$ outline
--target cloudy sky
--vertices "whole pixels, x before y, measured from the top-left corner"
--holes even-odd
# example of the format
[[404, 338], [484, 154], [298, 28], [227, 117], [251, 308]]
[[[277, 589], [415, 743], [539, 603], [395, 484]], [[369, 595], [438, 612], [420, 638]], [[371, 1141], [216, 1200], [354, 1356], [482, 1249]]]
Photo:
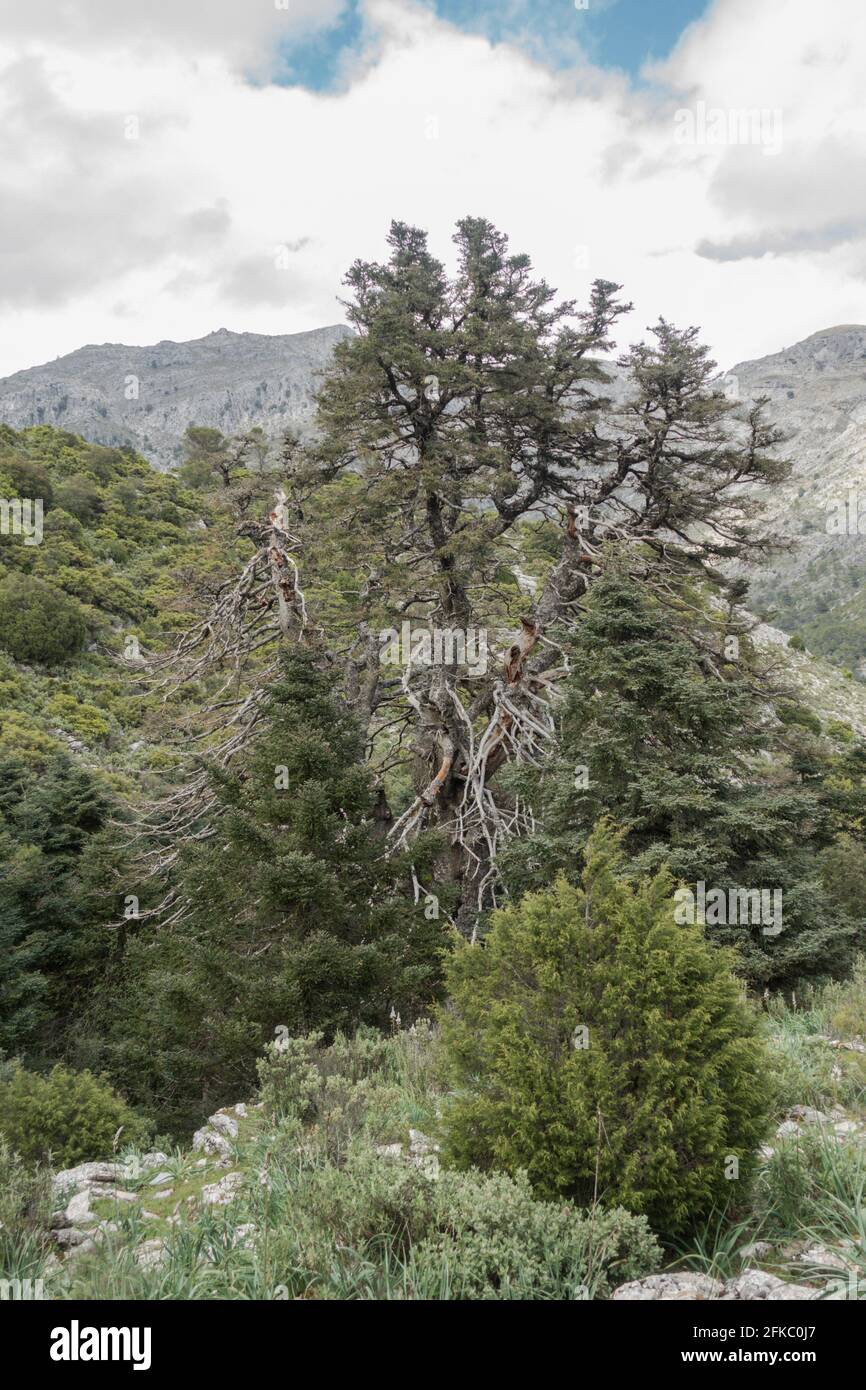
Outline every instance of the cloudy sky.
[[434, 252], [449, 261], [453, 223], [466, 212], [490, 217], [564, 295], [582, 297], [595, 275], [620, 281], [637, 307], [619, 342], [638, 338], [660, 312], [678, 324], [699, 323], [721, 366], [776, 350], [825, 326], [866, 321], [866, 6], [863, 0], [559, 0], [70, 0], [55, 4], [0, 0], [0, 297], [3, 316], [0, 375], [55, 358], [85, 343], [183, 340], [215, 331], [293, 332], [341, 321], [341, 278], [352, 259], [382, 256], [388, 221], [395, 217], [427, 227]]

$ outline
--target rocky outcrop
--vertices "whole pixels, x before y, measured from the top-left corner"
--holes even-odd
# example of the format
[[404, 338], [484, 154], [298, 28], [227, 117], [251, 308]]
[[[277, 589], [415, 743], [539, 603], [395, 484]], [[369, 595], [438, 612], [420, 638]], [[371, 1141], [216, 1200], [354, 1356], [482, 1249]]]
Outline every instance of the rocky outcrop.
[[232, 1142], [238, 1135], [238, 1119], [247, 1116], [247, 1107], [243, 1102], [233, 1107], [226, 1107], [210, 1116], [205, 1125], [195, 1132], [192, 1143], [193, 1151], [203, 1153], [207, 1156], [218, 1158], [224, 1162], [230, 1162], [233, 1154]]
[[[866, 1126], [859, 1120], [851, 1119], [842, 1108], [835, 1108], [829, 1112], [824, 1112], [807, 1105], [796, 1105], [789, 1110], [776, 1129], [776, 1139], [781, 1141], [805, 1135], [811, 1130], [820, 1133], [824, 1139], [834, 1143], [866, 1143]], [[765, 1161], [771, 1159], [776, 1151], [772, 1145], [762, 1145], [760, 1152]]]
[[744, 1272], [733, 1279], [721, 1281], [699, 1273], [687, 1272], [658, 1274], [622, 1285], [613, 1292], [612, 1301], [752, 1301], [759, 1300], [774, 1301], [818, 1299], [822, 1296], [822, 1290], [802, 1285], [794, 1284], [760, 1270], [751, 1269]]
[[[182, 1217], [193, 1219], [205, 1208], [230, 1207], [241, 1195], [245, 1180], [242, 1171], [228, 1171], [211, 1182], [204, 1181], [208, 1174], [232, 1163], [233, 1143], [238, 1134], [238, 1120], [247, 1116], [247, 1105], [241, 1104], [216, 1112], [196, 1134], [193, 1147], [207, 1156], [181, 1166], [187, 1195], [171, 1209], [167, 1207], [174, 1195], [175, 1182], [168, 1155], [156, 1150], [125, 1162], [91, 1161], [57, 1173], [53, 1179], [54, 1211], [49, 1226], [58, 1257], [49, 1266], [49, 1273], [57, 1273], [65, 1260], [94, 1252], [105, 1239], [120, 1229], [118, 1219], [124, 1209], [137, 1210], [143, 1223], [157, 1223], [156, 1229], [175, 1226]], [[168, 1244], [162, 1235], [154, 1235], [136, 1244], [134, 1256], [136, 1263], [145, 1268], [157, 1268], [167, 1259]], [[245, 1222], [234, 1231], [233, 1244], [248, 1244], [255, 1236], [255, 1227]], [[105, 1215], [106, 1208], [95, 1204], [114, 1203], [115, 1215]], [[164, 1209], [151, 1212], [149, 1205]], [[195, 1182], [189, 1182], [191, 1172], [195, 1174]]]
[[400, 1141], [378, 1146], [376, 1151], [380, 1157], [391, 1160], [402, 1161], [419, 1168], [429, 1177], [439, 1177], [439, 1156], [440, 1146], [420, 1131], [410, 1128], [408, 1150]]
[[219, 1206], [225, 1206], [231, 1203], [239, 1194], [244, 1184], [244, 1174], [238, 1171], [228, 1173], [215, 1184], [207, 1185], [202, 1189], [201, 1200], [204, 1205]]
[[73, 1168], [61, 1171], [54, 1175], [53, 1188], [55, 1196], [79, 1191], [89, 1184], [110, 1184], [116, 1182], [125, 1170], [121, 1164], [108, 1162], [93, 1161], [83, 1163]]

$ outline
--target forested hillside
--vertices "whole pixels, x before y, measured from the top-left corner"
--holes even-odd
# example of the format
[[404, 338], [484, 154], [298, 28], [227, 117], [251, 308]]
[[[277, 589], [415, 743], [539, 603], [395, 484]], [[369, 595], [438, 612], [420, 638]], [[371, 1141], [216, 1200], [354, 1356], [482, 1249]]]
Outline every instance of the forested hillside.
[[[43, 1267], [51, 1241], [70, 1253], [50, 1266], [66, 1297], [108, 1278], [98, 1242], [123, 1230], [131, 1263], [142, 1234], [97, 1205], [81, 1242], [33, 1215], [45, 1169], [130, 1152], [111, 1172], [125, 1187], [159, 1169], [149, 1242], [201, 1237], [202, 1162], [279, 1175], [274, 1210], [265, 1212], [238, 1175], [213, 1203], [248, 1202], [249, 1287], [227, 1274], [228, 1297], [275, 1284], [333, 1297], [332, 1241], [349, 1242], [351, 1279], [382, 1291], [381, 1241], [401, 1263], [404, 1297], [555, 1297], [578, 1285], [597, 1298], [683, 1254], [696, 1269], [709, 1236], [731, 1252], [766, 1226], [789, 1244], [833, 1179], [845, 1204], [863, 1174], [863, 952], [866, 946], [866, 740], [821, 666], [759, 631], [743, 570], [779, 553], [766, 508], [790, 484], [781, 433], [764, 398], [729, 400], [696, 329], [659, 321], [641, 344], [616, 345], [623, 287], [596, 280], [587, 305], [563, 302], [489, 222], [467, 217], [456, 228], [457, 271], [449, 275], [417, 228], [392, 223], [387, 262], [355, 262], [346, 278], [350, 325], [318, 394], [315, 433], [222, 432], [206, 421], [186, 428], [176, 471], [48, 426], [0, 430], [0, 497], [39, 505], [39, 531], [3, 522], [0, 562], [0, 1124], [13, 1191], [4, 1258]], [[794, 1124], [811, 1105], [822, 1140], [795, 1159], [805, 1213], [781, 1213], [788, 1149], [766, 1149], [775, 1125]], [[535, 1254], [521, 1275], [506, 1236], [511, 1211]], [[263, 1257], [256, 1241], [278, 1221], [282, 1235]], [[301, 1258], [291, 1212], [307, 1203]], [[853, 1241], [845, 1216], [825, 1241]], [[304, 1175], [289, 1174], [288, 1154], [307, 1154]], [[608, 391], [607, 361], [631, 389]], [[187, 1136], [216, 1119], [189, 1157]], [[478, 1221], [494, 1253], [471, 1244]]]

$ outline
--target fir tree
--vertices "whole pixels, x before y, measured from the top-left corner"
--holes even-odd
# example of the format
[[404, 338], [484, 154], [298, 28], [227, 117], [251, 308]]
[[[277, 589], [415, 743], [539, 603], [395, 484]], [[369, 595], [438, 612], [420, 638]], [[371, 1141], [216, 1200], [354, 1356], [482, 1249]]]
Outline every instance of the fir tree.
[[520, 791], [533, 802], [537, 831], [510, 844], [502, 869], [514, 896], [547, 883], [557, 872], [578, 879], [590, 829], [600, 815], [609, 813], [624, 828], [635, 874], [653, 872], [664, 863], [682, 883], [724, 890], [743, 888], [782, 892], [782, 930], [764, 932], [765, 923], [721, 923], [711, 927], [712, 939], [737, 948], [742, 969], [756, 985], [792, 985], [800, 976], [842, 973], [865, 938], [863, 918], [826, 881], [825, 858], [837, 836], [858, 823], [866, 807], [863, 773], [846, 774], [816, 720], [805, 730], [784, 701], [776, 701], [785, 718], [780, 721], [771, 697], [773, 684], [752, 650], [742, 610], [710, 605], [694, 586], [664, 604], [612, 557], [608, 572], [595, 584], [570, 651], [571, 667], [561, 719], [561, 744], [542, 772], [519, 780]]
[[86, 902], [81, 883], [82, 860], [90, 843], [106, 823], [108, 799], [98, 781], [64, 754], [36, 767], [11, 756], [0, 760], [0, 1048], [8, 1052], [57, 1055], [63, 1032], [76, 1006], [81, 1004], [81, 974], [85, 956], [94, 943], [84, 932], [94, 907]]
[[581, 313], [533, 275], [529, 257], [510, 254], [507, 239], [484, 219], [467, 217], [457, 225], [458, 275], [449, 281], [419, 229], [393, 223], [387, 264], [356, 262], [346, 279], [353, 296], [346, 310], [359, 336], [340, 345], [319, 402], [324, 472], [358, 468], [365, 482], [360, 497], [348, 496], [344, 537], [376, 566], [373, 594], [386, 623], [402, 611], [441, 629], [502, 631], [513, 577], [505, 560], [517, 526], [535, 513], [565, 521], [556, 557], [530, 610], [521, 614], [520, 631], [480, 680], [457, 663], [431, 671], [408, 666], [406, 677], [418, 721], [414, 742], [417, 796], [395, 822], [393, 837], [404, 844], [423, 824], [443, 825], [454, 847], [443, 869], [460, 883], [460, 924], [468, 934], [497, 879], [499, 855], [513, 821], [497, 795], [496, 774], [505, 762], [536, 762], [552, 743], [550, 696], [555, 694], [563, 645], [585, 593], [601, 569], [605, 539], [639, 550], [644, 583], [661, 593], [673, 574], [703, 574], [717, 587], [724, 585], [717, 563], [763, 545], [752, 524], [758, 503], [744, 494], [743, 482], [762, 483], [784, 476], [787, 466], [769, 455], [780, 436], [763, 421], [763, 401], [749, 410], [747, 445], [735, 440], [727, 418], [731, 405], [710, 387], [714, 366], [694, 329], [678, 330], [664, 320], [620, 361], [631, 379], [625, 402], [616, 409], [605, 396], [602, 357], [612, 346], [608, 335], [624, 308], [614, 282], [596, 280], [588, 309]]
[[112, 1069], [135, 1099], [168, 1098], [168, 1116], [175, 1124], [245, 1093], [254, 1084], [256, 1059], [280, 1030], [293, 1034], [318, 1030], [329, 1036], [365, 1023], [387, 1028], [398, 1014], [406, 1025], [429, 1006], [441, 990], [442, 954], [449, 930], [447, 912], [434, 898], [413, 902], [408, 865], [385, 858], [370, 776], [363, 762], [363, 741], [356, 720], [333, 693], [328, 676], [319, 669], [320, 652], [289, 648], [270, 694], [260, 733], [240, 768], [210, 773], [220, 807], [213, 834], [183, 854], [178, 877], [189, 911], [168, 929], [155, 932], [145, 923], [128, 947], [117, 988], [122, 997], [112, 1045]]

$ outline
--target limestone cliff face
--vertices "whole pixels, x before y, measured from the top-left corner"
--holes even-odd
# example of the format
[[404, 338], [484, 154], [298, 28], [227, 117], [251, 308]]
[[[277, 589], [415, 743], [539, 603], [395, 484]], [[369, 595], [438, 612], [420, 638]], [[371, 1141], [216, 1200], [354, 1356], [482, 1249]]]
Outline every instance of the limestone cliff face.
[[826, 655], [866, 678], [866, 325], [843, 325], [823, 330], [780, 352], [734, 366], [726, 378], [727, 387], [746, 406], [751, 399], [764, 394], [770, 398], [769, 414], [788, 436], [781, 452], [793, 462], [790, 481], [773, 489], [767, 500], [769, 516], [778, 536], [793, 540], [791, 548], [751, 574], [752, 606], [774, 612], [774, 621], [789, 632], [800, 632], [811, 650]]
[[164, 341], [152, 346], [88, 345], [50, 363], [20, 371], [0, 381], [0, 418], [16, 429], [43, 423], [69, 430], [95, 442], [113, 446], [131, 444], [161, 470], [179, 461], [181, 437], [190, 423], [215, 427], [230, 435], [256, 424], [275, 435], [290, 424], [303, 429], [312, 416], [312, 395], [338, 341], [351, 332], [342, 324], [306, 332], [274, 336], [221, 330], [189, 342]]
[[725, 379], [744, 402], [763, 394], [770, 398], [769, 415], [790, 435], [783, 451], [793, 462], [793, 474], [787, 486], [778, 489], [770, 507], [788, 533], [815, 537], [804, 550], [812, 552], [826, 542], [827, 504], [853, 486], [863, 489], [866, 482], [866, 327], [853, 325], [826, 329], [789, 348], [760, 359], [735, 365]]

